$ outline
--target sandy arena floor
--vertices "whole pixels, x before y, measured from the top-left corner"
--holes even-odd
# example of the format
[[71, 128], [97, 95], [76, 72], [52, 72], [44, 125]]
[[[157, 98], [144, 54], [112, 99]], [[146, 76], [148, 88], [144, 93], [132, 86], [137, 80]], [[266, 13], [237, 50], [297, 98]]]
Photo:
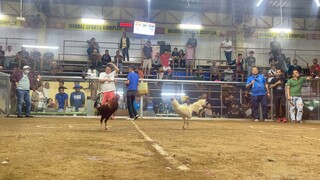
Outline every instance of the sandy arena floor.
[[[279, 124], [270, 122], [264, 123], [225, 121], [192, 121], [188, 130], [180, 130], [183, 121], [165, 120], [138, 120], [134, 122], [123, 120], [109, 120], [109, 132], [101, 132], [99, 121], [95, 119], [71, 118], [40, 118], [26, 119], [0, 118], [0, 163], [0, 179], [150, 179], [250, 179], [320, 179], [320, 124]], [[179, 170], [182, 166], [189, 170]], [[160, 148], [160, 154], [154, 147]]]

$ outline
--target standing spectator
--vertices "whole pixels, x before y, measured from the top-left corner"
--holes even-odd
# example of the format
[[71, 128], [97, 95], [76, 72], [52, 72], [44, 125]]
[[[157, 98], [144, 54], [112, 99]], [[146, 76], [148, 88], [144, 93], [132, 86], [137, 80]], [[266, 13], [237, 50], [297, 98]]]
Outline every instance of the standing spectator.
[[101, 60], [101, 56], [97, 49], [93, 49], [93, 50], [90, 56], [89, 55], [90, 66], [93, 70], [94, 69], [98, 68]]
[[87, 41], [88, 46], [87, 53], [89, 57], [93, 52], [94, 49], [96, 49], [98, 53], [100, 53], [99, 48], [100, 48], [98, 43], [97, 43], [95, 38], [90, 38], [92, 39], [88, 40]]
[[101, 66], [105, 68], [107, 65], [107, 64], [111, 62], [111, 56], [109, 55], [109, 51], [107, 50], [105, 50], [105, 54], [101, 57]]
[[259, 68], [256, 67], [252, 68], [252, 74], [247, 80], [246, 87], [247, 89], [251, 89], [252, 95], [251, 99], [252, 101], [252, 112], [255, 123], [259, 121], [259, 104], [261, 104], [263, 116], [264, 121], [266, 121], [268, 117], [267, 100], [267, 96], [271, 96], [270, 95], [267, 82], [266, 82], [265, 78], [262, 74], [258, 74], [258, 69]]
[[228, 64], [231, 63], [232, 59], [232, 41], [230, 41], [228, 35], [226, 38], [221, 44], [220, 48], [224, 48], [224, 50], [226, 58]]
[[30, 54], [30, 64], [33, 69], [33, 70], [38, 71], [42, 70], [41, 69], [41, 54], [37, 49], [33, 49], [31, 53]]
[[67, 106], [68, 106], [68, 93], [67, 95], [64, 91], [65, 88], [63, 87], [59, 87], [58, 90], [59, 92], [56, 94], [55, 99], [55, 103], [56, 107], [58, 110], [58, 112], [63, 112], [65, 111]]
[[[27, 52], [25, 47], [21, 47], [21, 52], [20, 50], [17, 54], [18, 64], [20, 69], [21, 68], [25, 66], [30, 64], [29, 59], [29, 52]], [[32, 68], [33, 70], [33, 67]]]
[[234, 71], [230, 68], [232, 67], [228, 66], [227, 69], [224, 70], [224, 81], [230, 82], [234, 81], [233, 80]]
[[[311, 77], [300, 77], [300, 75], [298, 71], [296, 70], [293, 71], [293, 76], [292, 78], [288, 80], [286, 88], [287, 98], [289, 100], [290, 104], [290, 113], [291, 121], [294, 122], [302, 123], [303, 106], [303, 102], [301, 96], [302, 95], [301, 91], [303, 83], [307, 82], [306, 81], [311, 79]], [[296, 114], [296, 110], [297, 108], [297, 112]]]
[[318, 64], [318, 60], [317, 59], [313, 59], [313, 64], [310, 69], [310, 72], [312, 76], [318, 76], [320, 71], [320, 65]]
[[270, 44], [270, 49], [273, 56], [273, 58], [275, 58], [279, 56], [279, 52], [281, 48], [281, 46], [279, 42], [277, 41], [277, 37], [275, 36], [274, 35], [273, 40]]
[[162, 72], [160, 72], [159, 77], [159, 79], [163, 79], [164, 73], [164, 72], [168, 71], [168, 74], [166, 78], [167, 79], [171, 76], [171, 72], [172, 72], [171, 68], [169, 64], [169, 60], [170, 56], [169, 52], [166, 49], [165, 52], [161, 55], [160, 60], [162, 68]]
[[54, 53], [53, 53], [49, 51], [48, 51], [44, 53], [43, 56], [43, 63], [41, 67], [42, 67], [41, 70], [50, 71], [51, 67], [51, 62], [53, 62], [54, 58]]
[[287, 57], [285, 61], [285, 66], [286, 64], [287, 70], [291, 65], [291, 58], [289, 57]]
[[143, 59], [144, 57], [143, 65], [143, 69], [144, 75], [148, 75], [148, 76], [150, 75], [150, 71], [152, 66], [152, 53], [153, 51], [151, 46], [151, 42], [149, 41], [146, 42], [148, 43], [144, 46], [143, 51]]
[[244, 80], [244, 76], [243, 65], [244, 62], [242, 58], [242, 54], [240, 52], [237, 57], [237, 59], [235, 59], [236, 72], [235, 75], [236, 81], [238, 81], [238, 77], [240, 74], [241, 78], [241, 82], [245, 81]]
[[122, 51], [123, 60], [125, 61], [126, 57], [127, 57], [128, 62], [129, 60], [129, 55], [130, 41], [126, 34], [126, 32], [123, 32], [123, 35], [121, 39], [120, 40], [120, 48]]
[[[115, 95], [116, 86], [115, 83], [115, 78], [119, 69], [115, 64], [111, 63], [109, 63], [105, 69], [105, 72], [101, 72], [99, 76], [99, 82], [101, 85], [100, 90], [103, 95], [103, 97], [101, 103], [103, 105], [108, 102], [112, 100], [112, 99]], [[112, 68], [114, 68], [113, 72], [112, 69]]]
[[31, 117], [30, 115], [31, 107], [30, 90], [31, 88], [34, 92], [36, 89], [37, 80], [34, 73], [30, 72], [31, 68], [29, 66], [25, 66], [24, 65], [23, 70], [18, 69], [11, 75], [10, 80], [13, 84], [13, 88], [15, 89], [17, 98], [17, 110], [18, 114], [17, 116], [18, 118], [22, 118], [22, 102], [24, 101], [26, 104], [26, 117]]
[[47, 99], [43, 90], [43, 86], [41, 85], [40, 84], [37, 88], [37, 90], [32, 92], [31, 100], [32, 102], [32, 106], [35, 108], [32, 108], [36, 111], [43, 111], [44, 108], [46, 103]]
[[64, 85], [64, 81], [62, 80], [61, 80], [59, 82], [59, 88], [62, 87], [60, 88], [67, 89]]
[[2, 46], [0, 44], [0, 66], [3, 67], [4, 67], [5, 55], [5, 51], [2, 50]]
[[191, 77], [192, 76], [194, 63], [194, 48], [189, 44], [186, 49], [186, 56], [185, 54], [186, 60], [186, 76], [188, 76], [188, 72], [190, 72]]
[[220, 82], [221, 78], [221, 75], [219, 71], [220, 61], [218, 66], [216, 66], [217, 61], [216, 63], [216, 61], [212, 61], [212, 66], [210, 68], [210, 81], [215, 81], [219, 80]]
[[255, 51], [251, 51], [250, 50], [249, 55], [245, 60], [245, 64], [247, 71], [247, 76], [248, 78], [251, 74], [252, 70], [253, 66], [254, 68], [256, 64], [256, 58], [253, 56], [254, 52]]
[[173, 67], [180, 67], [180, 60], [179, 55], [178, 48], [174, 48], [174, 50], [171, 55], [171, 56], [173, 60]]
[[[195, 50], [197, 46], [197, 39], [195, 38], [195, 34], [193, 31], [191, 34], [191, 38], [188, 39], [186, 44], [187, 50], [188, 48], [190, 49], [188, 53], [193, 54], [192, 59], [196, 58], [195, 57]], [[192, 49], [192, 51], [190, 50]], [[191, 46], [191, 49], [190, 48]]]
[[276, 75], [276, 69], [275, 65], [271, 65], [271, 69], [269, 69], [267, 77], [268, 77], [268, 82], [269, 84]]
[[138, 84], [139, 82], [139, 78], [138, 74], [134, 72], [134, 69], [131, 65], [129, 68], [129, 72], [126, 83], [127, 87], [127, 102], [129, 115], [131, 120], [135, 120], [139, 117], [136, 110], [135, 111], [134, 105], [135, 97], [137, 93]]
[[298, 60], [297, 59], [293, 59], [293, 64], [289, 66], [288, 71], [288, 76], [291, 77], [292, 77], [293, 72], [294, 70], [298, 70], [299, 74], [303, 73], [302, 72], [302, 70], [301, 66], [298, 65]]
[[15, 53], [12, 49], [12, 46], [9, 45], [7, 48], [7, 51], [6, 49], [5, 55], [4, 68], [10, 68], [12, 63], [15, 61], [16, 54]]
[[183, 68], [186, 68], [186, 59], [184, 51], [181, 49], [180, 48], [179, 55], [180, 65], [179, 66]]
[[75, 92], [72, 92], [70, 96], [70, 105], [74, 107], [75, 107], [75, 111], [78, 112], [79, 110], [79, 108], [84, 107], [85, 101], [85, 96], [83, 92], [80, 92], [81, 86], [78, 84], [77, 84], [74, 86]]
[[120, 54], [120, 51], [116, 51], [116, 55], [114, 56], [114, 60], [115, 64], [119, 69], [120, 70], [120, 74], [124, 73], [123, 72], [123, 64], [122, 60], [123, 62], [123, 58]]
[[283, 122], [283, 123], [287, 122], [287, 119], [285, 117], [286, 113], [286, 109], [285, 104], [286, 106], [285, 88], [286, 80], [283, 76], [282, 70], [281, 69], [277, 69], [276, 72], [276, 76], [271, 80], [270, 84], [270, 88], [273, 89], [273, 102], [275, 107], [276, 117], [278, 123]]

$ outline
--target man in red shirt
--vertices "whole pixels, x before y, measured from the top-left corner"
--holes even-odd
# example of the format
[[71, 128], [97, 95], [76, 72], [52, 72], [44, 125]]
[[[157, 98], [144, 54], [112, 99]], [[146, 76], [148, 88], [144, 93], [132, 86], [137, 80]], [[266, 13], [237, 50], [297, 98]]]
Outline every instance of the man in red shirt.
[[[313, 64], [310, 69], [310, 71], [311, 75], [315, 78], [318, 78], [320, 75], [320, 65], [318, 63], [317, 59], [313, 59]], [[315, 94], [319, 93], [318, 85], [316, 81], [312, 81], [311, 84], [312, 92]]]
[[162, 66], [162, 70], [160, 70], [159, 79], [163, 79], [164, 72], [168, 71], [168, 74], [166, 78], [167, 80], [169, 76], [170, 77], [172, 72], [171, 68], [169, 64], [170, 52], [169, 54], [167, 50], [165, 50], [165, 52], [161, 55], [160, 60]]

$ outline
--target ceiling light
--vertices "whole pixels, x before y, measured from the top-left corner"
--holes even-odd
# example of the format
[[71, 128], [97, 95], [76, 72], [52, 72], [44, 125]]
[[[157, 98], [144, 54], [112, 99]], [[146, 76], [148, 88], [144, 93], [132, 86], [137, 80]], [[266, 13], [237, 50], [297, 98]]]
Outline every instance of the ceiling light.
[[191, 24], [181, 24], [179, 25], [181, 29], [200, 29], [203, 27], [201, 25]]
[[271, 28], [270, 31], [276, 33], [288, 33], [292, 32], [292, 29], [286, 28]]
[[0, 13], [0, 19], [2, 19], [6, 16], [4, 14]]
[[82, 18], [82, 23], [87, 24], [104, 24], [104, 20], [102, 19], [94, 19]]
[[257, 4], [256, 5], [257, 7], [261, 5], [259, 4], [261, 4], [263, 0], [259, 0]]
[[319, 0], [315, 0], [316, 3], [319, 8], [320, 6], [320, 4]]
[[22, 45], [22, 47], [29, 48], [45, 49], [55, 49], [56, 50], [60, 48], [57, 46], [44, 46], [30, 45]]

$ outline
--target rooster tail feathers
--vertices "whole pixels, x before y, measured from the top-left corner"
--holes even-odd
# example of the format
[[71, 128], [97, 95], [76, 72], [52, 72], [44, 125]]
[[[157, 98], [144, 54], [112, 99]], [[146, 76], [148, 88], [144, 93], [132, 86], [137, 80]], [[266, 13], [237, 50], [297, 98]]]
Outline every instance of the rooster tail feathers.
[[191, 110], [197, 113], [202, 109], [203, 109], [203, 105], [204, 107], [206, 103], [206, 99], [201, 99], [196, 102], [192, 103], [194, 104], [191, 104], [190, 108], [193, 109]]

